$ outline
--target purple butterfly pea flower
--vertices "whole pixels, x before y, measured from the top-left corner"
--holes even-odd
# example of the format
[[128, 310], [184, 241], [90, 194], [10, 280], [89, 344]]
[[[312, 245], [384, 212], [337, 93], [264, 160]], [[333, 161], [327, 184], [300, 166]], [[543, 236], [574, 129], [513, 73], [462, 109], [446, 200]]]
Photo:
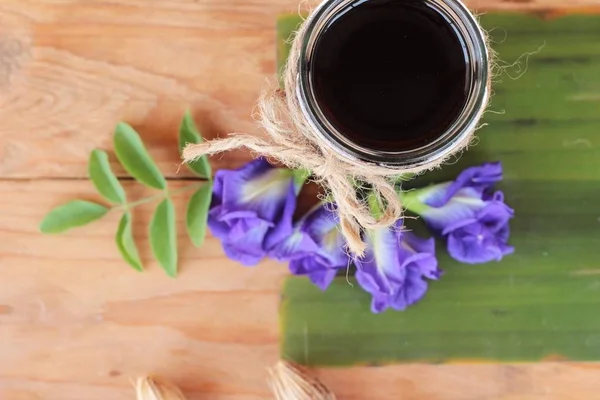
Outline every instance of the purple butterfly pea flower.
[[224, 250], [228, 257], [247, 266], [256, 265], [268, 252], [292, 233], [293, 227], [292, 220], [296, 205], [296, 197], [303, 182], [294, 178], [294, 172], [287, 169], [273, 167], [263, 157], [250, 162], [236, 170], [219, 170], [215, 175], [212, 200], [208, 218], [208, 224], [214, 236], [220, 239]]
[[280, 261], [290, 261], [289, 268], [294, 275], [307, 276], [320, 290], [325, 290], [331, 283], [339, 270], [348, 268], [350, 261], [349, 257], [345, 250], [345, 241], [339, 230], [337, 214], [333, 211], [336, 205], [328, 204], [319, 204], [310, 211], [295, 224], [293, 233], [271, 251], [270, 255]]
[[389, 308], [401, 311], [421, 300], [425, 295], [428, 288], [428, 283], [426, 279], [438, 280], [441, 275], [435, 255], [435, 244], [433, 238], [423, 239], [409, 232], [402, 232], [402, 219], [390, 228], [383, 228], [367, 231], [366, 236], [367, 250], [364, 257], [354, 259], [357, 270], [355, 275], [358, 282], [363, 289], [372, 295], [371, 312], [380, 313]]
[[405, 197], [405, 204], [407, 208], [422, 216], [429, 227], [438, 235], [446, 239], [449, 254], [458, 261], [470, 264], [477, 264], [500, 260], [505, 256], [514, 252], [514, 248], [507, 244], [509, 237], [509, 221], [514, 215], [514, 210], [504, 203], [503, 192], [491, 192], [493, 184], [502, 179], [502, 167], [500, 163], [487, 163], [480, 166], [468, 168], [459, 175], [455, 181], [418, 190]]

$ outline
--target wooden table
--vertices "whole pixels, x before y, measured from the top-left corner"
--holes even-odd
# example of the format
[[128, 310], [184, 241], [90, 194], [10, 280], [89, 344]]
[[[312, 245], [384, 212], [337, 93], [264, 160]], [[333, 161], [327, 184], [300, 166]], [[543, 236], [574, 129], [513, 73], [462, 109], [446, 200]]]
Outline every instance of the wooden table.
[[[177, 280], [168, 278], [153, 261], [144, 234], [152, 209], [137, 209], [135, 226], [147, 272], [138, 274], [123, 263], [113, 242], [117, 215], [62, 236], [44, 236], [38, 232], [39, 221], [49, 209], [74, 197], [97, 198], [91, 183], [86, 178], [86, 164], [91, 149], [98, 147], [110, 150], [114, 124], [125, 120], [137, 128], [172, 186], [182, 185], [176, 142], [178, 122], [188, 106], [207, 139], [239, 130], [259, 134], [250, 115], [265, 78], [275, 74], [275, 20], [279, 13], [296, 9], [298, 0], [4, 0], [0, 1], [0, 340], [0, 400], [117, 400], [134, 399], [130, 379], [149, 372], [172, 379], [183, 388], [190, 399], [250, 400], [271, 398], [266, 382], [266, 369], [278, 360], [278, 306], [281, 281], [287, 274], [286, 266], [268, 261], [255, 268], [245, 268], [226, 259], [217, 240], [210, 238], [200, 251], [181, 238], [181, 274]], [[341, 399], [503, 400], [514, 399], [597, 399], [600, 386], [600, 366], [553, 362], [530, 365], [413, 365], [316, 371]], [[478, 11], [494, 9], [530, 9], [550, 14], [566, 4], [566, 0], [472, 0], [468, 4]], [[239, 151], [211, 159], [214, 168], [236, 167], [250, 157]], [[568, 7], [595, 7], [599, 0], [568, 0]], [[139, 185], [123, 181], [132, 196], [143, 196]], [[176, 202], [182, 212], [184, 200]], [[180, 220], [180, 235], [186, 235]]]

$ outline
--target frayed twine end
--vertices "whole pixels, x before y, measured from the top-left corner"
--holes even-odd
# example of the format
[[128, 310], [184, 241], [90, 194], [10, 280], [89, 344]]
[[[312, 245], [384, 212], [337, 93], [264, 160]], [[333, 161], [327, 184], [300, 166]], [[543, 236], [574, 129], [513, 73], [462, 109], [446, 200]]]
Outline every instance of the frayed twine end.
[[274, 367], [269, 370], [270, 376], [269, 384], [276, 400], [336, 400], [335, 395], [322, 383], [315, 377], [310, 375], [306, 370], [299, 366], [286, 361], [279, 361]]
[[[269, 379], [268, 383], [276, 400], [336, 400], [335, 395], [319, 380], [315, 377], [310, 375], [307, 370], [295, 364], [285, 361], [279, 361], [276, 365], [268, 370], [269, 374]], [[152, 376], [145, 376], [137, 379], [134, 383], [136, 395], [136, 400], [187, 400], [181, 390], [174, 384], [164, 379]]]
[[155, 377], [139, 377], [135, 382], [136, 400], [187, 400], [179, 388], [171, 382]]

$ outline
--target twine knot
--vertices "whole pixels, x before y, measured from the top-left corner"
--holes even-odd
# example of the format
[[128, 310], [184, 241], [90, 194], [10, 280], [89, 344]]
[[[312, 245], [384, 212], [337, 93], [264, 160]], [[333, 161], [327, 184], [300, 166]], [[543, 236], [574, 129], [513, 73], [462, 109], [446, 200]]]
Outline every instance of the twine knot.
[[[302, 168], [311, 171], [314, 180], [328, 192], [329, 199], [336, 204], [335, 209], [339, 218], [340, 227], [349, 251], [355, 256], [363, 256], [367, 247], [362, 238], [362, 229], [373, 229], [392, 226], [402, 215], [402, 208], [395, 186], [399, 176], [406, 173], [415, 174], [438, 166], [443, 160], [436, 160], [430, 164], [404, 169], [400, 171], [374, 164], [369, 164], [347, 158], [332, 149], [315, 131], [303, 113], [296, 93], [298, 85], [297, 81], [302, 39], [306, 30], [306, 24], [302, 24], [296, 33], [283, 75], [283, 87], [277, 87], [265, 92], [258, 100], [259, 123], [266, 134], [265, 138], [242, 134], [232, 134], [225, 138], [185, 146], [183, 153], [184, 162], [191, 162], [204, 155], [209, 155], [243, 147], [258, 155], [278, 161], [292, 169]], [[363, 186], [371, 192], [378, 212], [373, 215], [370, 205], [364, 199], [359, 197], [357, 187]]]
[[[209, 155], [243, 147], [259, 155], [276, 160], [293, 169], [302, 168], [311, 171], [314, 180], [326, 190], [335, 204], [341, 231], [346, 241], [348, 249], [354, 256], [363, 256], [367, 247], [362, 238], [362, 228], [369, 229], [391, 226], [402, 216], [402, 208], [394, 184], [400, 171], [347, 159], [335, 151], [317, 135], [305, 117], [295, 94], [297, 89], [298, 63], [301, 53], [300, 46], [305, 27], [301, 26], [293, 42], [283, 76], [283, 88], [279, 87], [266, 91], [258, 101], [259, 122], [266, 134], [265, 138], [242, 134], [231, 134], [225, 138], [194, 144], [189, 144], [184, 148], [183, 155], [184, 162], [191, 162], [204, 155]], [[358, 197], [357, 185], [364, 185], [372, 192], [381, 211], [377, 217], [373, 215], [369, 206], [365, 200]]]

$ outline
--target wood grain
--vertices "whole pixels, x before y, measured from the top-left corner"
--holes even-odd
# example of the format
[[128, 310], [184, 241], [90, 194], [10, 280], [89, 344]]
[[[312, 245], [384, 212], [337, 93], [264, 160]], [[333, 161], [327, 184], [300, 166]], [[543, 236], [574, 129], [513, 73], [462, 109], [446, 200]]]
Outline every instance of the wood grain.
[[[134, 213], [134, 229], [147, 270], [144, 274], [132, 270], [121, 260], [112, 241], [118, 219], [117, 212], [94, 224], [56, 237], [39, 235], [37, 225], [47, 210], [73, 197], [98, 199], [88, 181], [21, 180], [0, 182], [0, 262], [3, 284], [0, 296], [0, 400], [122, 400], [133, 399], [130, 379], [140, 374], [155, 373], [173, 380], [184, 389], [190, 400], [254, 400], [271, 398], [266, 383], [266, 369], [278, 359], [278, 307], [281, 281], [287, 273], [285, 266], [268, 261], [255, 268], [244, 268], [224, 257], [217, 241], [209, 237], [203, 249], [194, 249], [185, 236], [182, 218], [186, 195], [182, 193], [175, 201], [178, 218], [182, 271], [179, 279], [168, 278], [152, 260], [144, 233], [154, 205], [143, 205]], [[343, 399], [503, 400], [570, 399], [596, 399], [598, 366], [589, 364], [544, 363], [535, 365], [415, 365], [321, 370], [318, 375]], [[151, 194], [134, 182], [124, 182], [130, 196], [147, 196]], [[171, 182], [174, 189], [190, 183]]]
[[[266, 86], [266, 79], [275, 75], [275, 23], [277, 14], [297, 8], [298, 0], [127, 0], [121, 1], [3, 0], [0, 4], [0, 174], [3, 178], [59, 177], [84, 177], [87, 156], [94, 147], [110, 148], [112, 130], [118, 121], [125, 120], [139, 129], [166, 175], [175, 177], [179, 160], [174, 144], [179, 121], [186, 108], [191, 108], [205, 136], [211, 138], [233, 132], [260, 134], [252, 118], [256, 98]], [[493, 9], [517, 9], [546, 10], [565, 7], [564, 0], [470, 0], [469, 5], [480, 12]], [[249, 156], [246, 152], [238, 151], [223, 157], [212, 157], [215, 167], [238, 165]], [[598, 0], [569, 0], [568, 7], [575, 8], [598, 6]]]
[[[199, 398], [259, 399], [267, 397], [265, 368], [277, 360], [278, 338], [277, 314], [280, 280], [287, 273], [284, 266], [266, 262], [258, 268], [243, 268], [224, 257], [216, 240], [209, 237], [204, 248], [196, 249], [187, 238], [183, 226], [186, 195], [176, 197], [182, 270], [179, 279], [168, 278], [152, 260], [145, 233], [154, 204], [142, 205], [134, 214], [134, 230], [147, 271], [141, 274], [128, 267], [121, 259], [113, 243], [119, 216], [116, 212], [95, 224], [58, 236], [41, 236], [36, 227], [46, 211], [71, 197], [96, 198], [92, 186], [86, 181], [61, 182], [37, 180], [0, 183], [0, 191], [9, 194], [0, 199], [0, 261], [4, 285], [0, 295], [0, 399], [15, 398], [10, 390], [21, 390], [31, 398], [81, 399], [128, 398], [128, 380], [138, 374], [150, 372], [173, 377], [189, 390], [204, 393]], [[125, 189], [134, 196], [139, 185], [132, 183]], [[91, 394], [86, 393], [86, 385], [90, 385]]]
[[[3, 0], [0, 4], [0, 248], [0, 400], [124, 400], [134, 398], [129, 379], [143, 373], [157, 373], [180, 384], [190, 399], [254, 400], [271, 398], [266, 383], [266, 369], [279, 358], [278, 306], [281, 282], [287, 273], [285, 266], [268, 261], [255, 268], [244, 268], [226, 259], [217, 240], [210, 238], [202, 249], [195, 249], [185, 237], [181, 218], [185, 196], [177, 200], [182, 273], [177, 281], [167, 277], [152, 260], [145, 235], [152, 205], [140, 207], [135, 214], [135, 232], [148, 271], [138, 274], [122, 262], [112, 241], [118, 219], [116, 213], [91, 226], [60, 236], [42, 236], [36, 226], [49, 209], [73, 197], [95, 198], [94, 189], [84, 178], [89, 151], [96, 146], [110, 150], [113, 126], [123, 119], [138, 128], [164, 173], [173, 178], [187, 176], [184, 169], [177, 175], [176, 130], [184, 110], [189, 107], [208, 139], [236, 130], [260, 135], [251, 117], [254, 103], [267, 78], [275, 74], [275, 23], [277, 14], [297, 8], [298, 0]], [[395, 399], [436, 400], [595, 399], [599, 386], [597, 365], [544, 363], [537, 365], [423, 365], [319, 371], [323, 379], [344, 399]], [[526, 9], [551, 15], [565, 8], [565, 0], [471, 0], [468, 5], [479, 11], [495, 9]], [[251, 156], [242, 151], [211, 159], [215, 168], [236, 166]], [[597, 0], [569, 0], [568, 8], [586, 9], [600, 6]], [[126, 182], [127, 191], [136, 197], [148, 194], [133, 182]], [[190, 183], [171, 181], [173, 187]]]

